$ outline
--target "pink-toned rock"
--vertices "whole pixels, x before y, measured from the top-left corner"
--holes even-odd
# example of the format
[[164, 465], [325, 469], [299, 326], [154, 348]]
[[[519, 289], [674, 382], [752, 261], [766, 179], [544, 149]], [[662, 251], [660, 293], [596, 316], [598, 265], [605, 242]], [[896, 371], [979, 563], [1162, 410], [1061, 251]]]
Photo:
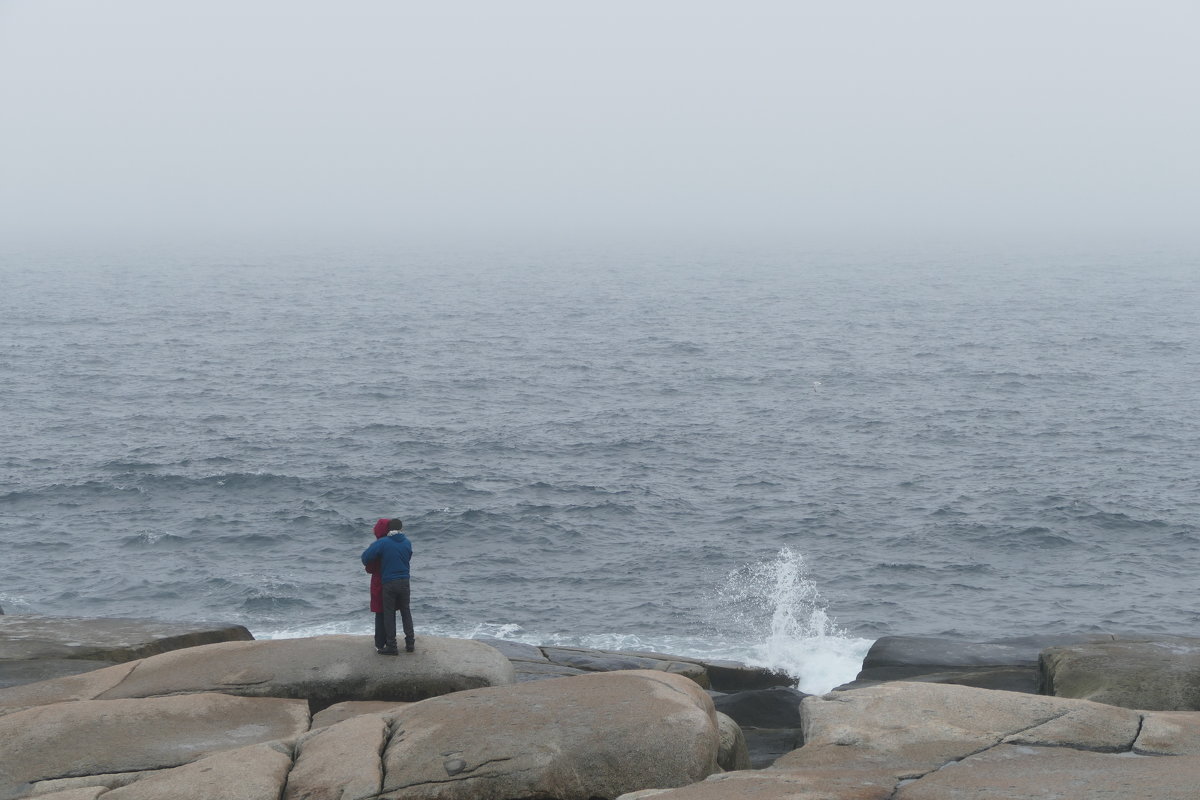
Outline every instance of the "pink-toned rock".
[[130, 772], [88, 774], [84, 776], [52, 779], [35, 782], [32, 786], [31, 794], [40, 797], [46, 794], [51, 794], [79, 789], [100, 789], [105, 791], [126, 785], [145, 775], [149, 771], [134, 771]]
[[173, 650], [224, 641], [253, 639], [248, 630], [241, 625], [210, 625], [138, 619], [109, 618], [59, 617], [38, 615], [0, 615], [0, 661], [56, 659], [95, 660], [110, 662], [126, 662]]
[[349, 800], [376, 795], [380, 790], [383, 778], [381, 756], [388, 737], [388, 725], [383, 716], [370, 714], [358, 716], [328, 727], [322, 728], [304, 736], [297, 742], [295, 765], [289, 776], [283, 800]]
[[610, 797], [640, 788], [677, 786], [695, 782], [718, 770], [719, 731], [711, 698], [690, 679], [665, 672], [637, 670], [593, 674], [456, 693], [413, 704], [394, 715], [393, 737], [384, 755], [385, 773], [382, 796], [394, 800], [459, 800], [544, 797], [571, 800]]
[[717, 712], [717, 717], [720, 736], [720, 743], [717, 760], [720, 767], [725, 771], [745, 770], [751, 768], [750, 758], [744, 734], [737, 722], [727, 715]]
[[491, 646], [469, 640], [421, 636], [415, 653], [391, 657], [377, 655], [370, 636], [329, 635], [309, 638], [220, 643], [154, 656], [139, 663], [138, 668], [121, 683], [97, 696], [101, 699], [143, 697], [200, 692], [219, 692], [241, 696], [305, 698], [318, 708], [350, 700], [412, 701], [467, 689], [514, 683], [512, 663]]
[[170, 798], [202, 798], [206, 800], [277, 800], [283, 792], [292, 763], [291, 756], [286, 747], [276, 744], [261, 744], [218, 753], [186, 765], [145, 775], [132, 783], [103, 794], [105, 800], [166, 800]]
[[897, 779], [915, 778], [953, 761], [1009, 740], [1043, 745], [1117, 751], [1131, 748], [1140, 723], [1140, 715], [1133, 711], [1081, 701], [944, 684], [898, 682], [804, 699], [803, 704], [805, 746], [781, 757], [774, 766], [781, 768], [834, 767], [865, 760], [891, 766]]
[[95, 800], [102, 794], [109, 790], [105, 786], [94, 786], [92, 787], [85, 787], [45, 793], [39, 793], [37, 796], [38, 800]]
[[1144, 715], [1142, 728], [1133, 748], [1136, 753], [1147, 755], [1179, 755], [1200, 756], [1200, 712], [1149, 712]]
[[850, 768], [845, 769], [792, 771], [771, 769], [756, 771], [716, 774], [702, 782], [679, 788], [664, 790], [643, 790], [621, 795], [617, 800], [737, 800], [890, 800], [897, 781], [888, 775]]
[[313, 716], [311, 728], [315, 729], [330, 726], [360, 715], [369, 714], [379, 714], [397, 711], [410, 703], [386, 701], [349, 701], [333, 705], [317, 713]]
[[25, 784], [53, 779], [174, 767], [214, 752], [260, 742], [297, 736], [309, 728], [308, 704], [298, 700], [241, 698], [217, 694], [198, 695], [131, 700], [81, 701], [41, 706], [0, 717], [0, 797], [15, 793]]
[[135, 667], [138, 662], [128, 662], [76, 675], [0, 689], [0, 716], [36, 706], [76, 700], [90, 700], [118, 685]]
[[1145, 757], [1128, 754], [1102, 754], [1071, 749], [1001, 745], [925, 776], [898, 789], [895, 800], [1067, 800], [1195, 800], [1200, 789], [1200, 759], [1189, 757]]

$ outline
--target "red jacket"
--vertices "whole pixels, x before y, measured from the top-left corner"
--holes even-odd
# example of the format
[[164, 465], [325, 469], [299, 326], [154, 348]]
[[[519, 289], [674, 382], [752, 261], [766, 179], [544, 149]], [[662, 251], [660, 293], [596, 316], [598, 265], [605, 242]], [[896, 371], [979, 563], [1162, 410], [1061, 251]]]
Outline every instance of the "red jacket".
[[[371, 574], [370, 591], [370, 610], [377, 613], [383, 611], [382, 598], [382, 581], [379, 573], [380, 567], [380, 560], [376, 559], [365, 566], [365, 571]], [[379, 519], [375, 524], [373, 529], [374, 535], [378, 539], [388, 535], [389, 519]]]

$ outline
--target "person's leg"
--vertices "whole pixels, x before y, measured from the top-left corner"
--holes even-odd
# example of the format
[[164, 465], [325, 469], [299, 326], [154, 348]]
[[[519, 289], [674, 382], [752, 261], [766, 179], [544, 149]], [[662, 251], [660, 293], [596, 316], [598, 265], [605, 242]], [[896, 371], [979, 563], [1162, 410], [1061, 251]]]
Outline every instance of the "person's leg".
[[396, 637], [396, 613], [398, 581], [394, 581], [389, 583], [385, 583], [382, 588], [383, 614], [384, 619], [385, 651], [397, 652]]
[[374, 640], [376, 649], [383, 649], [386, 645], [386, 635], [383, 616], [383, 612], [374, 612]]
[[397, 597], [397, 603], [401, 616], [405, 637], [406, 651], [413, 652], [415, 640], [414, 628], [410, 608], [410, 582], [404, 579], [402, 588], [399, 591]]

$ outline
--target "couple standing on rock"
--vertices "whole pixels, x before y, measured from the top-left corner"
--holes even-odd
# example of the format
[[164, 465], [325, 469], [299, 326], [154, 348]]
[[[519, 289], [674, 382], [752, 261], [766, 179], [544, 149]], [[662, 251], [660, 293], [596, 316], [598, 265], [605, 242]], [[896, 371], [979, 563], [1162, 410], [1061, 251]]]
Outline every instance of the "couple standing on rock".
[[384, 655], [398, 655], [396, 632], [396, 611], [400, 611], [405, 637], [405, 651], [414, 652], [415, 637], [410, 608], [410, 563], [413, 545], [401, 531], [403, 526], [400, 519], [380, 519], [374, 526], [376, 541], [362, 553], [361, 560], [367, 572], [371, 574], [371, 609], [375, 614], [375, 642], [377, 653]]

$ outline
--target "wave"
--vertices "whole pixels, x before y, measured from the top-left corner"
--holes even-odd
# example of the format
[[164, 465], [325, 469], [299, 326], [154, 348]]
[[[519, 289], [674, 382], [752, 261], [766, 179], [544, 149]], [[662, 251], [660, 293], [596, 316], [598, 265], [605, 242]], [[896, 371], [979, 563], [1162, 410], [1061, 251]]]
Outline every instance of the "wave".
[[35, 487], [18, 489], [0, 495], [0, 502], [18, 502], [51, 498], [56, 503], [69, 502], [74, 499], [116, 494], [141, 494], [151, 490], [160, 491], [164, 489], [252, 489], [261, 490], [275, 488], [304, 489], [304, 482], [302, 478], [265, 471], [243, 472], [221, 472], [192, 476], [176, 473], [157, 473], [149, 471], [160, 466], [144, 462], [106, 462], [105, 467], [120, 467], [123, 471], [112, 479], [90, 479], [72, 483], [56, 482]]
[[140, 494], [144, 491], [140, 487], [97, 480], [89, 480], [76, 483], [53, 483], [31, 488], [12, 490], [0, 496], [0, 503], [11, 503], [16, 504], [28, 502], [46, 503], [48, 498], [56, 505], [71, 507], [79, 505], [79, 501], [114, 495]]
[[1153, 530], [1161, 529], [1169, 525], [1165, 521], [1157, 519], [1139, 519], [1120, 512], [1105, 512], [1099, 511], [1079, 518], [1097, 527], [1109, 530], [1140, 530], [1144, 529]]
[[159, 463], [153, 462], [118, 460], [111, 460], [100, 465], [102, 469], [124, 472], [143, 472], [162, 468], [164, 465]]
[[798, 689], [818, 695], [855, 678], [873, 640], [849, 636], [831, 617], [816, 585], [808, 576], [804, 556], [784, 546], [772, 560], [749, 564], [729, 574], [718, 592], [720, 616], [753, 637], [755, 643], [750, 647], [750, 662], [782, 671], [796, 678]]
[[1048, 528], [1040, 526], [1030, 526], [1017, 531], [1004, 534], [1009, 539], [1019, 541], [1022, 547], [1056, 548], [1061, 547], [1076, 547], [1079, 543], [1068, 535], [1053, 532]]
[[299, 611], [310, 611], [316, 608], [314, 604], [301, 598], [286, 596], [276, 596], [269, 595], [249, 598], [242, 602], [239, 607], [243, 612], [254, 614], [265, 614], [288, 613]]
[[118, 539], [118, 545], [123, 548], [140, 549], [152, 548], [159, 549], [175, 549], [189, 547], [194, 543], [187, 537], [166, 533], [151, 531], [145, 531]]

